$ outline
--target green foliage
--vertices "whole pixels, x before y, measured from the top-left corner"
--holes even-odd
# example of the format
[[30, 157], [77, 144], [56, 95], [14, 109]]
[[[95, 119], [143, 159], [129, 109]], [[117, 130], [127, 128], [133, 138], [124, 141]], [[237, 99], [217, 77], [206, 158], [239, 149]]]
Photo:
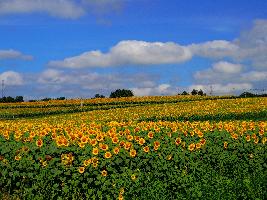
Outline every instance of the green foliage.
[[110, 98], [128, 97], [130, 97], [134, 96], [133, 92], [131, 90], [121, 89], [117, 89], [116, 91], [112, 92], [111, 91]]
[[[2, 194], [7, 193], [20, 199], [117, 199], [122, 188], [124, 199], [204, 199], [266, 199], [267, 195], [267, 164], [266, 145], [241, 140], [231, 141], [225, 132], [216, 131], [205, 134], [207, 144], [200, 149], [192, 152], [180, 146], [173, 146], [174, 138], [169, 137], [162, 131], [151, 142], [158, 140], [162, 135], [160, 148], [156, 150], [151, 149], [150, 153], [144, 153], [141, 146], [134, 144], [134, 148], [138, 151], [137, 156], [133, 158], [129, 156], [129, 152], [122, 148], [118, 156], [113, 155], [111, 159], [105, 159], [102, 152], [99, 156], [99, 165], [95, 168], [91, 165], [86, 168], [84, 173], [79, 173], [77, 169], [90, 154], [92, 147], [87, 145], [84, 149], [73, 146], [58, 148], [52, 140], [44, 140], [44, 147], [39, 148], [33, 143], [16, 142], [12, 137], [8, 141], [0, 136], [0, 186]], [[63, 165], [60, 158], [62, 154], [67, 154], [71, 152], [74, 156], [74, 162], [68, 166]], [[182, 138], [187, 144], [197, 140], [197, 138], [186, 137]], [[228, 149], [223, 149], [223, 141], [229, 141]], [[100, 174], [104, 169], [109, 173], [105, 177]], [[139, 134], [145, 136], [148, 132], [142, 132]], [[19, 155], [21, 160], [13, 159]], [[165, 159], [171, 154], [172, 159]]]

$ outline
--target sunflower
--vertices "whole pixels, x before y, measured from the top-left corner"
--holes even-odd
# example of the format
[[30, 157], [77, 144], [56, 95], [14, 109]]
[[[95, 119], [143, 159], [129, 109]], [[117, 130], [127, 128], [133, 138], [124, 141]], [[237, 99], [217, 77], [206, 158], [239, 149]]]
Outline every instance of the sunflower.
[[197, 143], [196, 145], [196, 149], [200, 149], [201, 147], [201, 143]]
[[106, 177], [108, 173], [107, 172], [106, 170], [102, 170], [101, 175], [105, 177]]
[[97, 148], [93, 148], [92, 153], [94, 155], [98, 155], [99, 153], [99, 149]]
[[106, 144], [102, 144], [101, 147], [101, 149], [105, 151], [108, 150], [108, 145]]
[[195, 147], [195, 144], [193, 143], [189, 145], [188, 148], [190, 151], [193, 151]]
[[151, 130], [148, 134], [148, 138], [152, 139], [154, 136], [153, 132]]
[[159, 147], [160, 146], [154, 146], [154, 151], [157, 151]]
[[16, 157], [15, 155], [15, 160], [18, 161], [22, 158], [20, 157], [22, 156], [18, 155]]
[[99, 163], [94, 163], [91, 165], [95, 168], [97, 168], [98, 164]]
[[130, 155], [131, 157], [135, 157], [136, 155], [137, 154], [135, 149], [131, 149], [130, 151]]
[[114, 154], [118, 155], [117, 154], [119, 153], [120, 149], [119, 147], [115, 147], [113, 150]]
[[251, 139], [250, 135], [247, 135], [246, 137], [246, 141], [249, 142]]
[[112, 156], [111, 152], [106, 152], [104, 156], [106, 159], [112, 158], [110, 157]]
[[90, 142], [92, 146], [98, 145], [97, 144], [97, 140], [96, 139], [92, 139], [91, 142]]
[[143, 149], [144, 152], [147, 153], [150, 151], [149, 146], [145, 146]]
[[119, 143], [120, 147], [124, 147], [125, 146], [125, 142], [123, 141], [122, 141]]
[[124, 194], [125, 191], [124, 188], [120, 188], [120, 194]]
[[146, 142], [144, 138], [140, 138], [139, 141], [139, 145], [141, 145], [141, 146]]
[[83, 165], [86, 167], [90, 165], [91, 163], [91, 159], [86, 159], [88, 160], [84, 160]]
[[132, 173], [131, 178], [134, 182], [136, 180], [136, 176], [137, 175], [133, 174]]
[[179, 145], [181, 142], [182, 141], [180, 137], [178, 138], [176, 138], [175, 143], [177, 145]]
[[224, 148], [227, 149], [228, 145], [228, 143], [226, 142], [224, 142]]
[[38, 147], [42, 147], [43, 145], [43, 140], [42, 139], [38, 139], [36, 142], [36, 144]]
[[117, 137], [113, 137], [112, 140], [113, 143], [115, 144], [119, 142], [119, 139]]
[[203, 137], [200, 141], [201, 145], [205, 145], [206, 141]]
[[85, 147], [85, 143], [83, 143], [79, 142], [78, 144], [80, 148], [84, 148]]
[[78, 170], [78, 172], [82, 174], [83, 172], [84, 174], [85, 168], [86, 167], [81, 166], [83, 167], [79, 167]]
[[99, 142], [104, 140], [104, 137], [103, 136], [99, 134], [99, 135], [96, 136], [96, 140], [99, 141]]
[[88, 143], [89, 138], [87, 137], [89, 136], [82, 136], [80, 140], [82, 141], [80, 142], [84, 144]]
[[154, 144], [154, 146], [159, 147], [160, 146], [160, 142], [159, 141], [155, 141]]
[[128, 135], [127, 138], [130, 142], [131, 141], [135, 138], [131, 135]]

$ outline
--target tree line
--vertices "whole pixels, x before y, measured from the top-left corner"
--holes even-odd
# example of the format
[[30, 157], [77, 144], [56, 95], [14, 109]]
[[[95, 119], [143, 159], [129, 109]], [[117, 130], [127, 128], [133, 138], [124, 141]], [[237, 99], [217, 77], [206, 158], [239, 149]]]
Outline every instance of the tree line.
[[[110, 98], [131, 97], [135, 95], [134, 94], [131, 90], [125, 89], [118, 89], [110, 93], [109, 99]], [[24, 102], [23, 96], [17, 96], [14, 98], [10, 96], [6, 97], [4, 97], [0, 98], [0, 103], [9, 103]], [[195, 95], [206, 96], [206, 92], [205, 94], [201, 89], [199, 90], [194, 89], [189, 93], [186, 91], [181, 92], [183, 93], [178, 93], [178, 95]], [[238, 96], [236, 96], [242, 98], [251, 97], [267, 97], [267, 94], [255, 94], [248, 92], [244, 92]], [[49, 98], [44, 98], [40, 100], [29, 100], [29, 102], [43, 101], [58, 100], [64, 100], [67, 98], [63, 97], [58, 97], [60, 98], [53, 98], [55, 99]], [[94, 94], [96, 95], [92, 98], [107, 98], [103, 95], [99, 94]]]

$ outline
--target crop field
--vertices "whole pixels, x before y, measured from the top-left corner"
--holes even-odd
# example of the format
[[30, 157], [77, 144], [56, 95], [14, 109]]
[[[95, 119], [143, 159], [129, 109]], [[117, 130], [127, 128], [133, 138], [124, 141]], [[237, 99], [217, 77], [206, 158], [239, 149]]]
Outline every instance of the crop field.
[[197, 96], [179, 96], [155, 97], [110, 98], [83, 100], [70, 100], [0, 104], [0, 199], [167, 199], [254, 199], [263, 200], [267, 198], [267, 97], [246, 98]]

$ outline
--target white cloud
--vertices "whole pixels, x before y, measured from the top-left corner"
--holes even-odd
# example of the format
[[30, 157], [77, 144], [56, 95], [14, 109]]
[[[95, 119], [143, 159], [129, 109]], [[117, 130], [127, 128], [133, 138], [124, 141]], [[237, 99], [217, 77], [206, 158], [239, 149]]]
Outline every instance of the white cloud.
[[160, 42], [152, 42], [138, 41], [132, 40], [134, 41], [122, 41], [110, 49], [109, 53], [103, 53], [99, 51], [92, 51], [86, 52], [78, 56], [67, 58], [62, 61], [52, 61], [47, 64], [51, 67], [81, 68], [90, 67], [107, 67], [112, 66], [131, 65], [146, 65], [161, 64], [180, 63], [191, 59], [191, 52], [187, 48], [171, 42], [164, 43]]
[[227, 84], [215, 84], [209, 85], [201, 84], [197, 84], [189, 86], [188, 91], [190, 91], [190, 92], [194, 89], [201, 90], [205, 91], [203, 92], [209, 94], [212, 86], [212, 90], [214, 95], [221, 95], [234, 94], [237, 92], [241, 92], [250, 90], [253, 88], [252, 84], [248, 83], [229, 83]]
[[245, 73], [241, 74], [241, 80], [246, 81], [253, 82], [262, 81], [266, 81], [267, 83], [267, 71], [252, 71]]
[[98, 16], [109, 13], [113, 13], [118, 12], [122, 10], [124, 6], [124, 3], [128, 1], [126, 0], [71, 0], [0, 0], [0, 15], [22, 14], [33, 13], [44, 13], [54, 17], [69, 19], [76, 19], [83, 16], [87, 13], [92, 13]]
[[3, 59], [15, 59], [28, 60], [32, 60], [33, 58], [34, 57], [30, 55], [26, 55], [18, 51], [11, 49], [9, 50], [0, 50], [0, 60]]
[[0, 74], [0, 78], [1, 82], [3, 80], [5, 84], [5, 85], [12, 86], [16, 86], [23, 85], [23, 79], [22, 75], [16, 72], [12, 71], [7, 71]]
[[193, 44], [188, 46], [194, 55], [203, 57], [212, 58], [216, 58], [218, 59], [231, 56], [238, 52], [239, 48], [236, 44], [234, 44], [231, 42], [223, 40], [213, 40], [215, 41], [210, 41], [202, 43], [197, 44]]
[[238, 45], [240, 47], [240, 51], [234, 56], [238, 59], [243, 60], [247, 60], [252, 62], [253, 66], [259, 69], [267, 69], [267, 20], [255, 20], [252, 28], [248, 30], [241, 33], [240, 37], [235, 40], [234, 43]]
[[215, 63], [213, 66], [213, 70], [220, 73], [233, 74], [235, 74], [241, 72], [242, 68], [242, 65], [240, 64], [234, 64], [229, 62], [223, 61], [222, 61]]
[[5, 14], [30, 13], [36, 12], [41, 13], [46, 13], [52, 16], [63, 18], [67, 18], [74, 19], [79, 17], [85, 14], [85, 11], [81, 5], [79, 5], [72, 0], [1, 0], [0, 3], [0, 14], [5, 15]]
[[175, 88], [168, 84], [162, 84], [152, 87], [137, 87], [131, 88], [135, 96], [147, 96], [164, 95], [172, 95], [177, 94], [177, 88]]
[[218, 62], [213, 64], [212, 67], [202, 71], [198, 71], [194, 73], [194, 77], [198, 82], [213, 83], [232, 81], [232, 79], [233, 79], [237, 80], [243, 68], [244, 67], [240, 64], [236, 64], [225, 61], [220, 61]]

